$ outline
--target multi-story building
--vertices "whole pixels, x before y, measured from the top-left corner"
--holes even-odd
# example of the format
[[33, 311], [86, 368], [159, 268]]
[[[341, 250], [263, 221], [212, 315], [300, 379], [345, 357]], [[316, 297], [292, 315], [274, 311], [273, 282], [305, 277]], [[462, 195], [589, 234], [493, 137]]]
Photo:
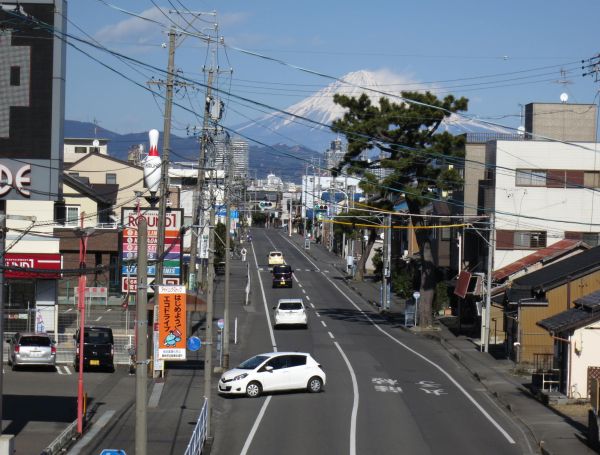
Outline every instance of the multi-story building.
[[339, 165], [339, 164], [343, 159], [345, 155], [346, 151], [343, 145], [342, 140], [338, 138], [333, 141], [331, 141], [329, 149], [324, 152], [324, 156], [326, 169], [331, 169]]
[[78, 138], [64, 138], [64, 163], [69, 164], [77, 161], [87, 154], [94, 153], [105, 155], [108, 155], [108, 147], [109, 139]]
[[216, 169], [223, 170], [228, 170], [228, 165], [231, 164], [233, 165], [232, 173], [234, 178], [243, 179], [248, 176], [249, 150], [248, 143], [240, 138], [231, 139], [227, 136], [219, 136], [215, 141], [215, 152], [214, 165]]

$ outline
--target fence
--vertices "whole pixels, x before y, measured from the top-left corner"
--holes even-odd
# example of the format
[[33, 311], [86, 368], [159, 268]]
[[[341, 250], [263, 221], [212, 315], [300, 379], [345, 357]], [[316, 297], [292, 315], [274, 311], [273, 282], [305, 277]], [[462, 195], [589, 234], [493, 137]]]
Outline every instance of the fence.
[[201, 410], [195, 427], [191, 438], [185, 451], [185, 455], [198, 455], [202, 454], [203, 448], [208, 435], [207, 434], [208, 416], [207, 403], [206, 398]]
[[[56, 343], [57, 355], [56, 359], [57, 363], [73, 363], [75, 354], [75, 343], [74, 336], [79, 325], [79, 312], [76, 306], [71, 304], [53, 306], [51, 313], [46, 313], [44, 319], [40, 316], [45, 314], [38, 308], [22, 309], [5, 309], [5, 337], [9, 337], [16, 332], [37, 331], [45, 331], [52, 334]], [[130, 356], [128, 349], [134, 344], [134, 328], [135, 306], [125, 310], [119, 305], [94, 304], [88, 303], [85, 310], [85, 325], [92, 325], [109, 327], [113, 330], [114, 344], [114, 363], [119, 364], [129, 364]], [[8, 344], [4, 343], [5, 354], [7, 354]]]

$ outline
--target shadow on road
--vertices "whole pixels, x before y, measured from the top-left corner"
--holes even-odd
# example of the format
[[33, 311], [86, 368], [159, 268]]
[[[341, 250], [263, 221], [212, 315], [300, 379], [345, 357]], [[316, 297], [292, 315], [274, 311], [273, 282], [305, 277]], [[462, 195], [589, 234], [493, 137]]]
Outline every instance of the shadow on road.
[[11, 423], [4, 429], [4, 433], [17, 435], [30, 421], [47, 422], [73, 422], [77, 417], [77, 397], [61, 396], [50, 396], [38, 395], [34, 396], [24, 395], [3, 395], [3, 420], [11, 420]]

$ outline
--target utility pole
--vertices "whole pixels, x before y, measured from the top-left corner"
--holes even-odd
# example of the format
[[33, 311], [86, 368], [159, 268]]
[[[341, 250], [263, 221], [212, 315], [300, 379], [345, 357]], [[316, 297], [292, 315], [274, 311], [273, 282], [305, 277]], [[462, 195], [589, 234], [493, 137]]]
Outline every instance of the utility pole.
[[223, 358], [223, 367], [226, 371], [229, 367], [229, 357], [230, 317], [229, 313], [230, 301], [230, 271], [231, 253], [230, 255], [231, 245], [230, 235], [231, 221], [232, 191], [231, 190], [233, 182], [233, 159], [230, 139], [227, 135], [226, 142], [226, 148], [228, 159], [228, 163], [224, 163], [226, 167], [227, 177], [225, 187], [226, 215], [225, 244], [226, 255], [225, 263], [224, 318], [224, 325], [222, 342]]
[[145, 217], [140, 216], [137, 220], [138, 227], [137, 268], [138, 275], [137, 280], [136, 325], [136, 404], [135, 413], [136, 417], [135, 432], [135, 451], [136, 455], [145, 455], [147, 451], [147, 359], [147, 266], [148, 263], [147, 254], [148, 247], [147, 242], [147, 222]]
[[210, 202], [211, 206], [209, 216], [208, 266], [207, 271], [207, 301], [206, 318], [205, 341], [204, 380], [204, 395], [206, 400], [208, 413], [206, 426], [207, 437], [211, 438], [211, 419], [212, 409], [211, 402], [213, 365], [212, 367], [213, 335], [214, 294], [214, 266], [215, 236], [214, 227], [215, 212], [212, 197]]
[[210, 68], [208, 74], [204, 113], [198, 169], [197, 182], [193, 203], [193, 213], [191, 246], [190, 253], [189, 276], [188, 285], [192, 291], [197, 289], [197, 283], [201, 282], [201, 277], [202, 273], [196, 273], [196, 267], [197, 247], [204, 229], [199, 230], [200, 220], [200, 212], [203, 211], [204, 191], [206, 152], [208, 137], [208, 132], [210, 113], [210, 104], [212, 93], [213, 70]]
[[387, 214], [386, 220], [387, 226], [384, 226], [383, 256], [382, 287], [382, 299], [381, 310], [386, 311], [390, 309], [390, 297], [389, 292], [390, 290], [388, 286], [390, 275], [390, 258], [391, 236], [391, 214]]
[[495, 219], [493, 211], [490, 215], [490, 233], [488, 245], [488, 257], [487, 272], [486, 293], [485, 318], [484, 339], [482, 345], [484, 348], [486, 353], [489, 352], [490, 325], [491, 321], [491, 294], [493, 270], [493, 259], [496, 241], [495, 230]]
[[288, 236], [291, 237], [292, 235], [292, 221], [293, 201], [292, 197], [290, 197], [289, 202], [289, 215], [288, 228], [289, 228], [288, 232]]
[[[5, 260], [4, 256], [5, 252], [6, 222], [6, 201], [2, 200], [0, 202], [0, 346], [4, 346], [4, 276], [5, 272], [4, 271]], [[0, 435], [3, 435], [3, 416], [2, 412], [3, 400], [3, 381], [4, 371], [3, 366], [4, 358], [3, 349], [0, 349]]]
[[[169, 52], [167, 73], [165, 106], [163, 136], [163, 150], [161, 174], [160, 197], [158, 220], [157, 245], [157, 257], [159, 260], [156, 265], [155, 283], [156, 289], [163, 284], [163, 261], [161, 257], [164, 251], [165, 233], [166, 201], [169, 195], [169, 181], [168, 174], [169, 164], [170, 142], [171, 117], [173, 100], [175, 43], [176, 35], [174, 26], [171, 26], [169, 33]], [[158, 297], [158, 290], [154, 295]]]

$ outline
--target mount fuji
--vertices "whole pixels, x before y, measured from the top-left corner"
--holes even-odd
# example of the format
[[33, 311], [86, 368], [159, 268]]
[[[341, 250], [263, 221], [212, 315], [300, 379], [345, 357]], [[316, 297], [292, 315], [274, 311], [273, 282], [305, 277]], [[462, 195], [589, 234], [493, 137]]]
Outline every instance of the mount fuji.
[[[420, 90], [427, 89], [435, 93], [435, 86], [428, 87], [385, 70], [373, 71], [362, 70], [349, 73], [301, 101], [282, 110], [290, 114], [273, 112], [255, 120], [236, 125], [233, 129], [243, 135], [268, 145], [277, 144], [300, 145], [321, 152], [338, 136], [327, 127], [335, 120], [343, 116], [345, 109], [333, 103], [333, 96], [337, 93], [353, 97], [366, 93], [374, 104], [378, 104], [379, 97], [387, 96], [371, 90], [376, 90], [386, 93], [388, 98], [400, 95], [402, 91]], [[453, 114], [445, 120], [440, 128], [456, 134], [470, 132], [492, 131], [502, 133], [512, 132], [504, 128], [486, 126], [476, 120]], [[396, 98], [396, 102], [401, 103], [400, 98]]]

